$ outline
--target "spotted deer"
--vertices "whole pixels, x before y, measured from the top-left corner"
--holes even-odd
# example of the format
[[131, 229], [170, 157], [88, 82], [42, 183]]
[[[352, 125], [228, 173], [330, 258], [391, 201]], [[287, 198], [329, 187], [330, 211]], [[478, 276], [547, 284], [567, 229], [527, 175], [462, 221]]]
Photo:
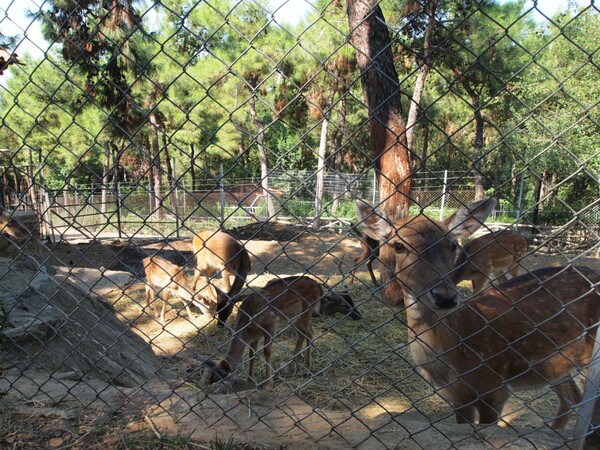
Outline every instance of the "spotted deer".
[[260, 339], [264, 338], [265, 379], [262, 385], [265, 390], [270, 390], [272, 383], [272, 369], [271, 365], [272, 345], [272, 339], [278, 335], [277, 330], [282, 330], [289, 326], [293, 327], [297, 335], [296, 343], [292, 360], [286, 367], [286, 372], [290, 373], [295, 370], [295, 361], [298, 357], [305, 341], [307, 346], [306, 353], [306, 366], [310, 371], [311, 361], [311, 342], [313, 335], [311, 324], [312, 313], [323, 293], [321, 284], [308, 277], [301, 276], [273, 280], [260, 290], [247, 296], [240, 306], [235, 325], [233, 338], [229, 346], [226, 358], [217, 366], [213, 367], [209, 381], [214, 382], [224, 379], [236, 370], [240, 363], [246, 347], [249, 352], [249, 380], [253, 382], [254, 374], [255, 356]]
[[[199, 278], [203, 276], [207, 278], [213, 297], [217, 304], [218, 325], [223, 326], [232, 311], [236, 296], [242, 289], [251, 268], [251, 262], [248, 252], [240, 242], [230, 235], [224, 232], [215, 230], [206, 230], [198, 233], [192, 240], [193, 253], [196, 259], [196, 269], [192, 287], [196, 291]], [[221, 273], [225, 287], [225, 292], [219, 291], [209, 278]], [[230, 277], [235, 277], [232, 285]]]
[[190, 287], [183, 271], [183, 268], [157, 255], [142, 259], [146, 278], [145, 294], [146, 296], [146, 307], [149, 307], [159, 293], [163, 299], [160, 317], [161, 323], [165, 324], [165, 315], [167, 303], [170, 295], [174, 293], [180, 296], [184, 300], [187, 313], [190, 319], [194, 318], [189, 306], [191, 302], [201, 310], [202, 314], [208, 314], [209, 310], [208, 301], [194, 294]]
[[496, 279], [500, 282], [507, 281], [507, 272], [513, 277], [517, 276], [520, 270], [519, 262], [526, 254], [528, 245], [527, 240], [518, 232], [510, 230], [503, 230], [497, 232], [486, 234], [475, 239], [464, 245], [457, 259], [451, 278], [454, 283], [458, 283], [464, 280], [468, 280], [472, 282], [473, 293], [479, 292], [487, 282]]
[[600, 316], [599, 273], [589, 268], [568, 266], [543, 269], [519, 276], [459, 303], [456, 286], [449, 275], [453, 267], [456, 241], [470, 235], [479, 228], [494, 207], [495, 200], [488, 199], [460, 209], [445, 221], [435, 221], [421, 214], [393, 222], [387, 218], [385, 211], [357, 200], [357, 213], [364, 229], [372, 237], [393, 248], [395, 255], [395, 276], [402, 285], [409, 333], [409, 345], [415, 364], [426, 379], [440, 390], [453, 405], [458, 423], [473, 423], [478, 413], [480, 424], [494, 423], [499, 419], [510, 390], [529, 390], [549, 385], [559, 397], [559, 408], [551, 427], [562, 428], [567, 424], [573, 406], [581, 401], [582, 395], [572, 376], [590, 362], [598, 320]]

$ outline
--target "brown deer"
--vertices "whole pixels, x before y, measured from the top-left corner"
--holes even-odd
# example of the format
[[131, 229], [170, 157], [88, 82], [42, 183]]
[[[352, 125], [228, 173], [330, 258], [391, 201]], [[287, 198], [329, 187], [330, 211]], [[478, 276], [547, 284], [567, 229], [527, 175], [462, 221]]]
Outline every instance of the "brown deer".
[[[192, 240], [192, 245], [197, 265], [192, 287], [196, 291], [199, 278], [203, 276], [207, 278], [214, 299], [217, 303], [218, 325], [223, 326], [233, 309], [236, 295], [241, 291], [251, 267], [251, 262], [248, 252], [240, 242], [230, 235], [224, 232], [216, 230], [206, 230], [198, 233]], [[225, 292], [219, 291], [212, 283], [210, 278], [219, 273], [222, 275], [226, 290]], [[230, 280], [231, 276], [235, 277], [233, 285]]]
[[366, 232], [395, 251], [395, 276], [402, 285], [409, 333], [409, 345], [414, 361], [426, 379], [441, 390], [442, 394], [454, 405], [457, 423], [474, 422], [478, 412], [480, 424], [496, 423], [509, 396], [509, 389], [518, 390], [534, 389], [549, 385], [559, 396], [559, 409], [551, 427], [561, 428], [566, 425], [573, 405], [581, 401], [582, 395], [573, 378], [574, 373], [583, 368], [590, 362], [597, 322], [600, 317], [600, 296], [597, 290], [600, 279], [600, 273], [586, 267], [562, 267], [543, 269], [511, 279], [495, 288], [490, 288], [459, 304], [456, 286], [449, 275], [453, 267], [456, 240], [469, 236], [483, 223], [495, 205], [495, 200], [488, 199], [458, 210], [452, 217], [440, 222], [421, 215], [392, 222], [380, 208], [374, 208], [362, 201], [357, 201], [357, 213]]
[[327, 315], [333, 315], [339, 313], [353, 320], [360, 320], [362, 317], [355, 305], [351, 296], [347, 291], [342, 291], [330, 290], [329, 294], [323, 296], [318, 304], [314, 309], [314, 315], [326, 316]]
[[351, 230], [352, 234], [359, 240], [362, 252], [354, 261], [354, 265], [350, 273], [350, 279], [349, 284], [354, 284], [355, 274], [360, 264], [367, 260], [366, 266], [372, 281], [373, 285], [378, 286], [378, 283], [374, 274], [372, 266], [373, 262], [379, 257], [379, 242], [361, 231], [355, 226]]
[[311, 327], [312, 313], [323, 293], [321, 284], [306, 276], [296, 276], [273, 280], [260, 290], [247, 296], [239, 308], [235, 326], [233, 339], [230, 344], [226, 358], [217, 366], [213, 368], [209, 379], [211, 383], [224, 379], [236, 370], [247, 347], [249, 352], [249, 380], [253, 380], [255, 357], [260, 338], [264, 338], [265, 378], [263, 384], [264, 390], [270, 390], [272, 383], [272, 370], [271, 366], [272, 340], [277, 334], [277, 329], [284, 329], [290, 323], [297, 333], [297, 339], [292, 360], [286, 368], [286, 372], [291, 373], [295, 368], [295, 360], [299, 355], [305, 340], [307, 344], [306, 355], [306, 366], [310, 371], [311, 361], [311, 342], [313, 335]]
[[174, 293], [180, 296], [184, 300], [187, 313], [191, 321], [194, 317], [189, 306], [191, 302], [200, 309], [202, 314], [209, 314], [208, 301], [198, 295], [193, 293], [183, 272], [183, 268], [157, 255], [142, 259], [146, 277], [145, 296], [146, 294], [146, 308], [156, 299], [156, 295], [164, 293], [162, 308], [160, 315], [161, 323], [165, 324], [165, 314], [167, 302], [170, 295]]
[[507, 230], [486, 234], [475, 239], [464, 245], [455, 264], [455, 270], [450, 278], [455, 284], [467, 279], [472, 282], [473, 293], [479, 292], [487, 282], [496, 278], [500, 282], [507, 281], [506, 272], [510, 273], [512, 277], [517, 276], [520, 269], [519, 262], [527, 252], [528, 244], [526, 239], [516, 231]]

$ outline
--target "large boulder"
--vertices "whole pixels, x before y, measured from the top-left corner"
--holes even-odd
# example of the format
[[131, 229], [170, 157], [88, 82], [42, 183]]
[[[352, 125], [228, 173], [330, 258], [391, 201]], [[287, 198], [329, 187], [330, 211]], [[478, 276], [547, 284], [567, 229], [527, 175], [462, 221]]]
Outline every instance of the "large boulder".
[[115, 316], [115, 310], [97, 294], [81, 288], [67, 278], [58, 278], [49, 274], [44, 266], [40, 269], [23, 261], [0, 258], [0, 364], [4, 368], [16, 367], [22, 370], [40, 367], [52, 373], [67, 373], [78, 378], [92, 377], [119, 386], [130, 387], [139, 386], [155, 377], [169, 378], [170, 374], [164, 370], [148, 344]]

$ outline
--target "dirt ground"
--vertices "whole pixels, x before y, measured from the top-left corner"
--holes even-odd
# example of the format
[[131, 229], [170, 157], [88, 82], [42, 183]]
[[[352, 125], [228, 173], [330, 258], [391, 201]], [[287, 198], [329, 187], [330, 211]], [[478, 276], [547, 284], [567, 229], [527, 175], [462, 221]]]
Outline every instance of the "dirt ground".
[[[139, 239], [129, 241], [115, 240], [72, 243], [58, 243], [51, 246], [52, 264], [59, 266], [125, 271], [134, 275], [133, 283], [116, 290], [108, 297], [135, 331], [150, 342], [155, 352], [187, 383], [198, 383], [200, 364], [195, 356], [202, 350], [210, 355], [207, 345], [217, 349], [226, 342], [215, 327], [202, 319], [191, 321], [179, 315], [174, 308], [170, 310], [166, 327], [142, 312], [141, 302], [144, 296], [142, 258], [157, 253], [180, 265], [193, 267], [190, 239], [169, 240]], [[125, 410], [111, 416], [82, 412], [53, 410], [48, 416], [39, 405], [31, 404], [10, 410], [0, 409], [0, 448], [218, 448], [229, 439], [203, 433], [200, 426], [196, 432], [185, 433], [192, 428], [167, 425], [169, 413], [165, 414], [154, 422], [135, 409]], [[260, 287], [273, 277], [308, 273], [324, 282], [348, 287], [343, 274], [348, 274], [354, 260], [360, 253], [360, 245], [356, 239], [333, 233], [318, 233], [287, 223], [277, 223], [264, 227], [253, 225], [230, 231], [243, 242], [251, 255], [252, 269], [247, 281], [249, 286]], [[387, 402], [399, 405], [400, 394], [377, 399], [379, 406], [369, 413], [363, 410], [370, 380], [361, 380], [361, 390], [326, 401], [322, 400], [334, 387], [322, 381], [323, 393], [316, 386], [310, 393], [303, 392], [303, 399], [335, 411], [343, 411], [354, 397], [363, 417], [373, 417], [375, 427], [381, 415], [387, 415]], [[355, 301], [361, 302], [367, 322], [376, 323], [386, 338], [406, 342], [405, 334], [396, 331], [388, 336], [385, 329], [399, 326], [389, 320], [398, 309], [382, 308], [379, 299], [367, 300], [373, 295], [368, 275], [363, 267], [358, 273], [359, 279], [351, 291]], [[572, 256], [535, 254], [527, 257], [521, 264], [527, 270], [573, 263], [600, 270], [600, 262], [594, 258], [576, 258]], [[441, 399], [415, 390], [415, 395], [435, 418], [442, 418], [449, 413], [449, 407]], [[273, 441], [249, 439], [233, 439], [229, 448], [284, 448], [292, 445], [273, 445]], [[405, 363], [407, 374], [398, 370], [397, 362], [391, 361], [388, 375], [383, 363], [381, 371], [386, 375], [408, 380], [415, 376], [409, 364]], [[349, 323], [340, 323], [336, 334], [364, 334], [371, 331]], [[284, 389], [301, 390], [305, 379], [300, 377], [288, 381], [279, 391], [275, 389], [274, 395], [287, 395]], [[542, 396], [534, 406], [551, 416], [555, 406], [555, 401]], [[343, 346], [345, 341], [335, 341], [328, 335], [315, 343], [324, 347]], [[324, 436], [318, 445], [324, 448], [342, 448], [339, 439], [328, 440]], [[427, 446], [427, 442], [417, 445], [409, 431], [405, 445], [397, 448], [411, 448]], [[539, 419], [517, 412], [516, 424], [526, 424]], [[378, 445], [361, 445], [365, 448], [388, 447], [390, 442], [381, 437]], [[414, 404], [409, 399], [401, 398], [409, 418]], [[316, 322], [317, 333], [326, 333], [327, 323]], [[390, 352], [379, 343], [378, 349], [365, 346], [366, 351]], [[317, 355], [315, 365], [327, 365], [327, 358]], [[453, 434], [442, 422], [437, 428], [448, 434]], [[543, 435], [541, 440], [550, 439], [545, 447], [553, 447], [552, 438]], [[205, 335], [205, 341], [198, 338], [199, 328]], [[459, 432], [468, 437], [472, 431], [463, 429]], [[352, 371], [351, 367], [342, 367], [340, 371]], [[403, 362], [408, 355], [399, 355]], [[492, 440], [485, 439], [485, 448]], [[515, 442], [508, 439], [497, 443]]]

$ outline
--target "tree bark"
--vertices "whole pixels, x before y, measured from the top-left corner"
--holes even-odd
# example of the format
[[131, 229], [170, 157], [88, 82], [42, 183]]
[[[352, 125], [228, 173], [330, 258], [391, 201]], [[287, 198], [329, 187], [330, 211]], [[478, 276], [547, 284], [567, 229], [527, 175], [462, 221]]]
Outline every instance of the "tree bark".
[[265, 129], [264, 125], [258, 116], [256, 109], [256, 97], [253, 91], [249, 104], [251, 116], [254, 123], [258, 131], [256, 139], [259, 151], [259, 158], [261, 170], [261, 187], [267, 203], [267, 209], [269, 218], [275, 218], [275, 210], [272, 196], [269, 190], [268, 169], [268, 160], [266, 151], [264, 146], [265, 134]]
[[[412, 183], [410, 169], [410, 161], [406, 138], [406, 125], [401, 113], [400, 92], [398, 78], [394, 65], [390, 38], [383, 14], [376, 0], [348, 0], [347, 8], [350, 31], [350, 41], [356, 51], [358, 64], [361, 71], [363, 95], [369, 114], [375, 168], [379, 186], [381, 204], [389, 218], [395, 221], [408, 216]], [[383, 245], [380, 250], [382, 294], [385, 301], [392, 306], [402, 302], [402, 288], [394, 276], [394, 262], [395, 256], [391, 246]]]
[[435, 26], [435, 15], [438, 3], [438, 0], [432, 0], [429, 2], [428, 17], [428, 21], [425, 32], [424, 41], [424, 45], [423, 64], [419, 67], [411, 101], [406, 127], [406, 137], [408, 149], [414, 154], [414, 150], [413, 146], [416, 126], [421, 108], [421, 102], [426, 79], [431, 67], [430, 62], [431, 56], [433, 35]]

